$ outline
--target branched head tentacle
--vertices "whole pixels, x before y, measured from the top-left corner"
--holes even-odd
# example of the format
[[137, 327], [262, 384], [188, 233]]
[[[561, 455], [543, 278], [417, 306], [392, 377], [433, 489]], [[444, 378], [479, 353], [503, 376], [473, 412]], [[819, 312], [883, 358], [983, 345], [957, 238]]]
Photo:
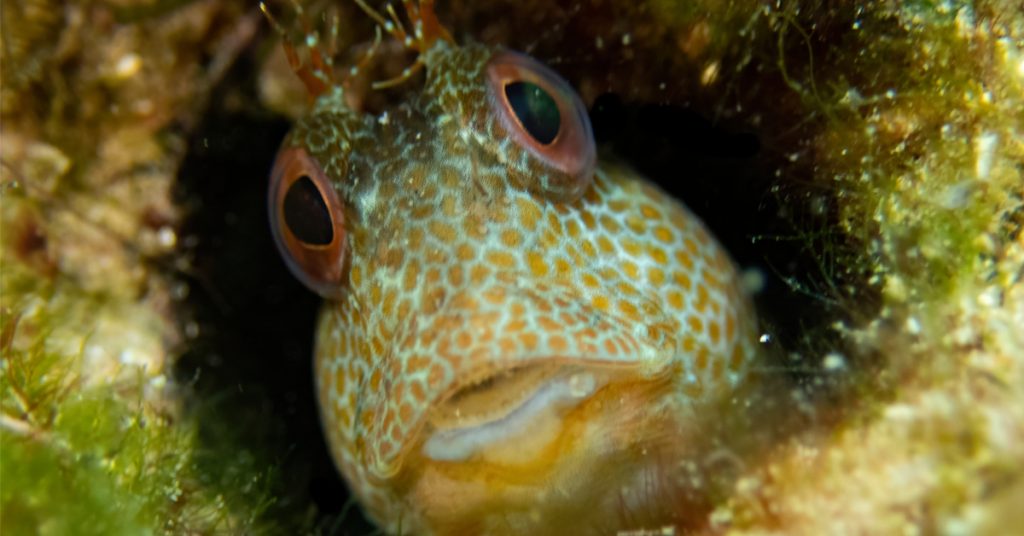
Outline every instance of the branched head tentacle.
[[374, 89], [390, 88], [406, 82], [426, 66], [422, 55], [439, 42], [454, 43], [453, 39], [436, 17], [433, 0], [401, 0], [410, 26], [407, 26], [391, 4], [386, 5], [386, 17], [368, 5], [365, 0], [353, 0], [357, 6], [377, 23], [375, 41], [359, 59], [347, 69], [337, 69], [334, 62], [337, 53], [338, 35], [340, 19], [336, 12], [332, 15], [324, 38], [312, 22], [299, 0], [290, 0], [302, 33], [301, 40], [294, 40], [273, 15], [265, 2], [260, 2], [260, 8], [267, 20], [282, 39], [284, 51], [290, 66], [305, 86], [309, 95], [313, 100], [337, 87], [348, 87], [362, 69], [370, 64], [381, 43], [381, 29], [410, 49], [418, 53], [416, 60], [397, 77], [371, 84]]
[[308, 63], [304, 62], [299, 52], [299, 47], [294, 43], [286, 30], [273, 16], [265, 2], [260, 1], [260, 9], [282, 39], [284, 49], [290, 66], [305, 86], [310, 97], [314, 99], [328, 91], [331, 87], [340, 85], [345, 81], [339, 78], [334, 68], [334, 55], [336, 51], [339, 19], [335, 16], [328, 32], [327, 44], [323, 43], [319, 33], [312, 23], [298, 0], [292, 0], [291, 4], [305, 36], [300, 46], [308, 51]]
[[356, 4], [382, 28], [407, 48], [416, 51], [418, 55], [414, 63], [403, 70], [399, 76], [388, 80], [374, 82], [373, 89], [390, 88], [404, 83], [425, 67], [423, 55], [439, 41], [450, 43], [455, 42], [450, 34], [439, 22], [434, 11], [434, 0], [428, 0], [403, 0], [403, 6], [412, 28], [407, 29], [391, 3], [386, 6], [388, 18], [372, 8], [363, 0], [354, 0]]
[[273, 15], [265, 2], [260, 1], [260, 8], [265, 17], [280, 37], [289, 65], [305, 86], [312, 101], [336, 88], [348, 88], [361, 71], [370, 64], [382, 41], [381, 30], [377, 28], [374, 42], [358, 59], [347, 68], [334, 64], [338, 55], [339, 30], [341, 23], [340, 16], [337, 11], [322, 17], [326, 23], [326, 29], [317, 28], [299, 0], [291, 0], [291, 5], [301, 32], [300, 39], [295, 39]]

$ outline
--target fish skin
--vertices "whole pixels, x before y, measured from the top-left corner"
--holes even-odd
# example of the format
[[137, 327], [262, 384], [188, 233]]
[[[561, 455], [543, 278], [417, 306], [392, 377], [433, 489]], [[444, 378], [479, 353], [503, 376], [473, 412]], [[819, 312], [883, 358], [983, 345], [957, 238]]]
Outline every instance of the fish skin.
[[[507, 50], [475, 44], [459, 45], [436, 34], [420, 51], [427, 79], [419, 94], [376, 117], [348, 107], [342, 83], [324, 89], [309, 114], [298, 121], [282, 146], [304, 150], [330, 180], [344, 211], [344, 269], [336, 294], [324, 304], [316, 331], [315, 372], [322, 423], [335, 462], [369, 517], [388, 531], [418, 534], [584, 533], [576, 519], [597, 532], [632, 528], [622, 511], [653, 512], [644, 520], [671, 525], [687, 514], [672, 482], [679, 460], [692, 454], [692, 439], [747, 376], [756, 357], [756, 319], [732, 261], [704, 225], [690, 210], [622, 162], [603, 155], [583, 178], [552, 167], [525, 149], [500, 119], [493, 92], [488, 90], [488, 66]], [[443, 459], [431, 454], [429, 439], [450, 428], [452, 437], [484, 422], [503, 440]], [[540, 409], [525, 430], [510, 416], [544, 389], [571, 393], [574, 385], [590, 386]]]

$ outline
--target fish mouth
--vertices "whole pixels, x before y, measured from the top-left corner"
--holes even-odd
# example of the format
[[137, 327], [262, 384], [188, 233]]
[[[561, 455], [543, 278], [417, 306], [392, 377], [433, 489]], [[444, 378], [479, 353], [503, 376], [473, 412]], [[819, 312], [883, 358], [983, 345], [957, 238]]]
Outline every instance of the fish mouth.
[[649, 384], [652, 380], [670, 376], [673, 360], [672, 346], [661, 333], [595, 308], [579, 297], [561, 289], [538, 284], [530, 287], [503, 282], [449, 298], [443, 313], [422, 324], [406, 345], [437, 352], [437, 360], [450, 366], [446, 375], [439, 369], [439, 381], [428, 387], [421, 413], [412, 416], [416, 424], [415, 437], [404, 446], [424, 459], [439, 462], [483, 462], [490, 467], [523, 468], [525, 464], [554, 463], [579, 447], [573, 438], [589, 432], [593, 422], [606, 422], [614, 412], [595, 409], [607, 399]]
[[620, 376], [622, 371], [612, 371], [613, 367], [548, 362], [509, 367], [457, 386], [452, 393], [436, 404], [428, 416], [428, 431], [421, 453], [432, 460], [454, 462], [475, 459], [506, 463], [532, 461], [560, 435], [565, 416], [583, 404], [596, 393]]

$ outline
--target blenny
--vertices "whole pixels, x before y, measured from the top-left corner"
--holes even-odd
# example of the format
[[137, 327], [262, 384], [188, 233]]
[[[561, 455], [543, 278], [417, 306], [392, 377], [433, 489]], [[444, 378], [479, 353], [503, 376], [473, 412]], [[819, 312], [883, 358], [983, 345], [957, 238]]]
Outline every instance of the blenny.
[[756, 355], [754, 314], [733, 263], [702, 222], [684, 206], [624, 164], [597, 154], [586, 107], [567, 81], [532, 57], [498, 47], [456, 43], [435, 17], [432, 0], [404, 1], [409, 30], [390, 7], [387, 18], [356, 1], [382, 28], [419, 54], [400, 82], [424, 67], [426, 80], [416, 96], [375, 117], [346, 103], [347, 69], [338, 69], [310, 33], [306, 61], [287, 43], [290, 62], [315, 98], [311, 111], [294, 125], [278, 153], [270, 178], [269, 209], [274, 239], [293, 274], [326, 299], [316, 328], [315, 371], [322, 424], [335, 462], [367, 515], [387, 531], [418, 534], [605, 533], [644, 526], [673, 526], [685, 519], [683, 462], [749, 372]]

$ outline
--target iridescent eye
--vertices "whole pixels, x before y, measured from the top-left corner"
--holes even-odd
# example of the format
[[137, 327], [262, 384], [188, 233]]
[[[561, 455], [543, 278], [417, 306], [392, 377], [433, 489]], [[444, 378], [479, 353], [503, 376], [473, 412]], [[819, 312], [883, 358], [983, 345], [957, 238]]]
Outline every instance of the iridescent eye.
[[337, 195], [328, 178], [303, 148], [285, 147], [278, 154], [271, 177], [268, 203], [272, 232], [277, 246], [292, 273], [312, 290], [325, 297], [337, 297], [340, 293], [345, 253], [346, 239], [344, 214]]
[[590, 123], [582, 101], [565, 80], [553, 71], [528, 56], [505, 50], [494, 55], [487, 65], [488, 84], [494, 111], [510, 138], [530, 153], [544, 166], [562, 175], [540, 189], [560, 199], [570, 199], [581, 193], [590, 184], [596, 163], [596, 150]]
[[532, 83], [519, 81], [506, 84], [504, 88], [507, 102], [521, 125], [532, 137], [542, 144], [547, 145], [554, 141], [560, 129], [561, 118], [556, 102], [544, 89]]
[[329, 245], [333, 240], [334, 230], [330, 210], [312, 179], [307, 175], [303, 175], [289, 185], [282, 206], [282, 210], [286, 229], [300, 242], [312, 247]]

